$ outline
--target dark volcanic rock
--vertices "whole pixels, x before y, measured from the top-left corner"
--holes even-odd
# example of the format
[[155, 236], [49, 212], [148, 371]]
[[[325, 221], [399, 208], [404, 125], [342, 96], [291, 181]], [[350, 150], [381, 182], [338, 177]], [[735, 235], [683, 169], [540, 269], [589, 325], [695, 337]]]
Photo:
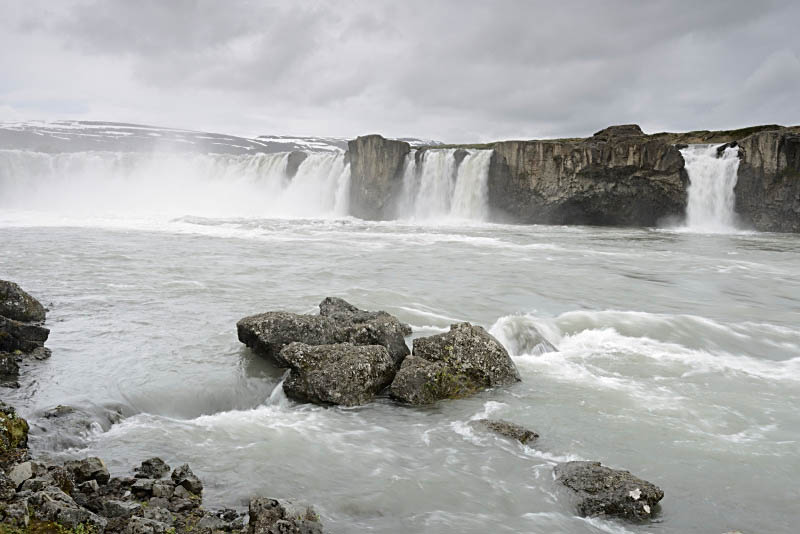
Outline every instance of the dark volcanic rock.
[[203, 489], [203, 484], [199, 479], [191, 470], [188, 464], [184, 464], [174, 470], [171, 476], [172, 481], [178, 486], [181, 486], [193, 494], [200, 495]]
[[391, 397], [412, 404], [427, 404], [441, 399], [465, 397], [488, 387], [511, 384], [520, 380], [516, 367], [508, 354], [501, 344], [481, 327], [465, 323], [451, 325], [450, 332], [414, 340], [413, 354], [405, 359], [390, 388]]
[[306, 152], [300, 151], [294, 151], [289, 154], [287, 161], [286, 175], [289, 179], [294, 178], [301, 164], [307, 159], [308, 155]]
[[576, 461], [559, 464], [554, 470], [559, 482], [575, 492], [578, 498], [578, 512], [585, 516], [616, 516], [631, 520], [646, 520], [652, 518], [656, 510], [655, 506], [664, 496], [663, 491], [651, 483], [638, 478], [627, 471], [610, 469], [597, 462]]
[[143, 463], [136, 470], [136, 478], [160, 479], [170, 472], [170, 466], [160, 458], [154, 457], [141, 462]]
[[286, 312], [268, 312], [243, 318], [236, 324], [239, 340], [255, 351], [273, 359], [282, 367], [289, 367], [289, 363], [281, 358], [280, 351], [291, 342], [298, 342], [310, 345], [322, 345], [344, 343], [351, 343], [357, 345], [384, 345], [397, 366], [409, 352], [404, 337], [410, 334], [410, 328], [386, 312], [369, 312], [361, 310], [340, 299], [326, 298], [320, 305], [321, 315], [305, 315]]
[[249, 521], [248, 534], [322, 534], [323, 530], [319, 517], [312, 507], [306, 505], [296, 504], [291, 501], [265, 498], [255, 498], [250, 501], [249, 508]]
[[537, 433], [519, 425], [514, 423], [502, 420], [479, 419], [471, 422], [472, 426], [485, 429], [525, 444], [535, 441], [539, 437]]
[[41, 325], [19, 321], [0, 316], [0, 351], [9, 352], [19, 351], [23, 353], [30, 353], [36, 349], [43, 346], [49, 335], [49, 330]]
[[498, 217], [522, 223], [618, 225], [623, 226], [653, 226], [666, 217], [683, 217], [687, 201], [688, 177], [680, 151], [666, 141], [643, 135], [637, 125], [608, 127], [587, 139], [528, 141], [508, 141], [495, 143], [488, 176], [489, 205]]
[[378, 220], [390, 218], [402, 185], [401, 175], [406, 156], [410, 151], [410, 145], [405, 142], [386, 139], [379, 135], [367, 135], [348, 142], [348, 151], [351, 171], [350, 202], [350, 214], [363, 219]]
[[367, 345], [359, 346], [348, 343], [312, 346], [301, 343], [292, 343], [281, 350], [281, 358], [291, 366], [290, 374], [283, 385], [284, 392], [291, 398], [306, 402], [352, 406], [363, 404], [372, 400], [375, 395], [390, 384], [396, 372], [396, 367], [386, 348], [380, 345]]
[[741, 159], [739, 166], [737, 183], [734, 190], [736, 199], [735, 210], [744, 223], [762, 231], [791, 232], [800, 232], [800, 129], [779, 128], [754, 134], [739, 141], [739, 155]]
[[78, 484], [91, 480], [95, 480], [100, 484], [106, 484], [110, 478], [109, 472], [105, 464], [102, 459], [95, 457], [89, 457], [82, 460], [76, 460], [64, 463], [67, 470], [71, 472], [75, 480]]
[[41, 303], [23, 290], [15, 283], [8, 281], [0, 280], [0, 315], [17, 321], [28, 322], [43, 322], [45, 319], [45, 310]]

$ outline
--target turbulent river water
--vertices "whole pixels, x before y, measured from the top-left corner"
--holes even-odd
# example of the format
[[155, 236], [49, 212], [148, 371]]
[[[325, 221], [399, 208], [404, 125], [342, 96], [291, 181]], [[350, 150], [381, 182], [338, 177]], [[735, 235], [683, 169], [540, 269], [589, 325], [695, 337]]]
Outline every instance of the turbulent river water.
[[[336, 215], [336, 202], [329, 202], [325, 218], [234, 217], [180, 204], [181, 215], [125, 214], [109, 199], [113, 214], [70, 209], [69, 201], [85, 199], [99, 190], [82, 188], [60, 204], [52, 190], [46, 207], [5, 205], [0, 211], [0, 278], [15, 280], [49, 306], [51, 359], [25, 368], [19, 389], [1, 391], [33, 424], [32, 444], [38, 454], [59, 458], [101, 455], [116, 474], [155, 454], [172, 463], [187, 461], [206, 483], [206, 505], [240, 507], [254, 494], [301, 499], [315, 504], [330, 532], [517, 532], [618, 533], [797, 532], [800, 462], [800, 237], [747, 232], [699, 233], [685, 229], [630, 229], [499, 225], [459, 220], [370, 223]], [[442, 332], [454, 321], [468, 321], [485, 326], [510, 350], [522, 376], [521, 384], [426, 408], [404, 408], [385, 399], [353, 410], [291, 403], [277, 388], [283, 373], [245, 348], [236, 340], [235, 321], [248, 314], [275, 309], [308, 313], [327, 295], [340, 296], [364, 309], [384, 309], [414, 326], [413, 337]], [[657, 523], [642, 525], [576, 517], [569, 495], [553, 482], [553, 464], [570, 459], [600, 460], [658, 484], [666, 493]], [[469, 420], [488, 416], [511, 420], [538, 431], [540, 439], [530, 448], [471, 430]], [[53, 428], [42, 412], [59, 404], [75, 406], [97, 420], [90, 429]], [[325, 183], [334, 199], [347, 172], [330, 164]], [[543, 354], [535, 344], [537, 330], [559, 349]]]

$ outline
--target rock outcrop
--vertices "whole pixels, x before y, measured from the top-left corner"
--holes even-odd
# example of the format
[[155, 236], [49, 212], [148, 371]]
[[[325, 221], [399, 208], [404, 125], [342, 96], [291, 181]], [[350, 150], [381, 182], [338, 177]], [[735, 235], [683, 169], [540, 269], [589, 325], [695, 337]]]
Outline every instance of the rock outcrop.
[[94, 534], [274, 534], [295, 533], [322, 534], [323, 530], [319, 516], [311, 507], [277, 499], [255, 498], [250, 501], [249, 526], [245, 525], [246, 516], [234, 510], [226, 509], [212, 511], [202, 508], [202, 482], [185, 463], [171, 472], [169, 466], [159, 458], [146, 459], [136, 471], [136, 477], [111, 477], [103, 461], [97, 457], [71, 461], [63, 465], [32, 462], [25, 446], [28, 426], [10, 407], [0, 402], [0, 532], [12, 533], [62, 534], [66, 532]]
[[504, 347], [481, 327], [465, 323], [452, 325], [449, 332], [433, 336], [415, 339], [413, 343], [413, 353], [403, 361], [402, 365], [390, 387], [390, 393], [393, 398], [409, 404], [429, 404], [438, 400], [465, 397], [489, 387], [511, 384], [520, 380], [517, 369]]
[[366, 403], [390, 384], [396, 373], [397, 369], [393, 360], [384, 346], [378, 345], [367, 345], [359, 346], [348, 343], [312, 346], [301, 343], [291, 343], [282, 350], [280, 354], [282, 360], [287, 362], [291, 368], [289, 376], [284, 382], [283, 388], [287, 396], [295, 400], [320, 404], [332, 404], [348, 406], [354, 406]]
[[636, 124], [606, 128], [588, 139], [529, 141], [509, 141], [494, 143], [488, 179], [489, 204], [496, 217], [523, 223], [615, 225], [628, 226], [653, 226], [668, 218], [682, 218], [686, 207], [688, 178], [681, 153], [674, 145], [645, 136]]
[[374, 220], [384, 220], [392, 217], [396, 199], [402, 187], [402, 171], [406, 157], [410, 150], [410, 145], [406, 142], [387, 139], [379, 135], [367, 135], [348, 142], [348, 150], [351, 176], [350, 195], [350, 214], [363, 219]]
[[326, 345], [344, 343], [350, 343], [354, 345], [383, 345], [387, 350], [397, 367], [409, 352], [404, 338], [411, 333], [410, 327], [384, 311], [372, 312], [361, 310], [341, 299], [328, 297], [320, 305], [320, 315], [307, 315], [284, 312], [268, 312], [243, 318], [237, 324], [238, 339], [255, 351], [273, 359], [279, 366], [290, 367], [289, 363], [281, 357], [281, 350], [290, 343], [298, 342], [310, 345]]
[[663, 491], [651, 483], [638, 478], [627, 471], [610, 469], [597, 462], [574, 461], [557, 465], [555, 469], [557, 481], [573, 491], [578, 499], [577, 508], [580, 514], [586, 516], [614, 516], [637, 521], [647, 520], [653, 517], [656, 505], [664, 496]]
[[539, 436], [536, 432], [530, 430], [520, 425], [507, 421], [501, 420], [479, 419], [470, 422], [472, 426], [481, 429], [490, 431], [502, 436], [518, 441], [523, 444], [533, 443]]
[[800, 232], [800, 128], [777, 128], [756, 133], [738, 141], [740, 161], [737, 183], [735, 187], [735, 210], [743, 223], [762, 231], [789, 232]]
[[0, 385], [14, 387], [18, 386], [17, 379], [19, 372], [19, 363], [27, 358], [42, 359], [49, 357], [51, 352], [43, 346], [49, 335], [49, 329], [43, 326], [45, 318], [45, 309], [40, 302], [19, 287], [16, 283], [0, 280]]

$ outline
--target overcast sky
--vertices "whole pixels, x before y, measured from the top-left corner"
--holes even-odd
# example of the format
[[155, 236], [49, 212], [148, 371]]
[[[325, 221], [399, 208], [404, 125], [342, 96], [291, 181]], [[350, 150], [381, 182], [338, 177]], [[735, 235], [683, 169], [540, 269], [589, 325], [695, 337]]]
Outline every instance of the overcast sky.
[[800, 2], [794, 1], [536, 1], [291, 1], [171, 0], [101, 1], [0, 0], [0, 121], [39, 119], [84, 119], [134, 122], [245, 135], [273, 134], [351, 136], [368, 133], [432, 138], [453, 142], [588, 135], [610, 124], [637, 122], [647, 131], [732, 128], [761, 123], [800, 124]]

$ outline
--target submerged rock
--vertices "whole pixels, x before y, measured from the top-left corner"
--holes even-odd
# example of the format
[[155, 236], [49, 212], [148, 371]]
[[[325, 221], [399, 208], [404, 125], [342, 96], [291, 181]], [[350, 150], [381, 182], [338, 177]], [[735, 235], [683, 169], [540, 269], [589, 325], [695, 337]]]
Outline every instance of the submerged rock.
[[10, 319], [23, 322], [43, 322], [45, 319], [45, 310], [41, 303], [26, 292], [20, 288], [18, 284], [8, 281], [0, 280], [0, 315], [4, 316]]
[[306, 402], [352, 406], [363, 404], [372, 400], [375, 395], [390, 384], [396, 373], [396, 367], [386, 348], [380, 345], [367, 345], [359, 346], [347, 343], [313, 346], [301, 343], [292, 343], [281, 351], [281, 358], [291, 366], [290, 374], [283, 385], [287, 397]]
[[343, 343], [351, 343], [355, 345], [384, 345], [397, 366], [409, 352], [404, 338], [411, 333], [410, 327], [384, 311], [372, 312], [361, 310], [341, 299], [328, 297], [320, 305], [320, 315], [305, 315], [279, 311], [262, 313], [244, 318], [237, 322], [237, 331], [239, 340], [255, 351], [273, 359], [279, 366], [286, 367], [291, 365], [280, 356], [281, 350], [290, 343], [297, 342], [313, 345], [323, 345]]
[[471, 422], [472, 426], [485, 429], [517, 441], [523, 444], [531, 443], [536, 440], [540, 435], [520, 425], [510, 422], [502, 420], [479, 419]]
[[253, 498], [249, 504], [249, 521], [248, 534], [322, 534], [323, 528], [318, 515], [311, 506], [300, 504], [285, 500], [262, 498]]
[[412, 404], [427, 404], [442, 399], [466, 397], [488, 387], [511, 384], [520, 380], [517, 369], [504, 347], [492, 336], [481, 327], [465, 323], [452, 325], [449, 332], [433, 336], [415, 339], [413, 345], [413, 354], [405, 359], [390, 388], [391, 397]]
[[638, 478], [627, 471], [610, 469], [599, 462], [575, 461], [557, 465], [555, 469], [557, 481], [574, 491], [578, 498], [577, 508], [580, 514], [586, 516], [614, 516], [637, 521], [651, 519], [656, 509], [656, 505], [664, 496], [663, 491], [651, 483]]

